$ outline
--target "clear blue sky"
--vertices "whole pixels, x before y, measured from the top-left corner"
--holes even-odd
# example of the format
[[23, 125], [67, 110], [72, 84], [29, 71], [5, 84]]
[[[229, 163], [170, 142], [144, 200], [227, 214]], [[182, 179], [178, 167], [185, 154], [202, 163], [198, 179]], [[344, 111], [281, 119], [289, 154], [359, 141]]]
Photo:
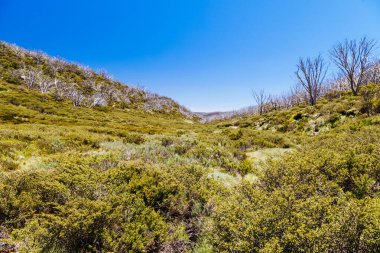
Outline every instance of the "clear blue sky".
[[357, 38], [365, 35], [380, 41], [380, 1], [374, 0], [221, 0], [127, 0], [123, 1], [103, 0], [82, 1], [78, 0], [52, 1], [0, 0], [0, 39], [31, 49], [38, 49], [93, 68], [106, 70], [112, 77], [128, 84], [143, 86], [152, 91], [168, 96], [195, 111], [231, 110], [253, 104], [250, 91], [264, 89], [271, 93], [277, 94], [288, 90], [295, 82], [294, 76], [295, 64], [300, 56], [315, 56], [320, 52], [326, 56], [332, 45], [346, 38]]

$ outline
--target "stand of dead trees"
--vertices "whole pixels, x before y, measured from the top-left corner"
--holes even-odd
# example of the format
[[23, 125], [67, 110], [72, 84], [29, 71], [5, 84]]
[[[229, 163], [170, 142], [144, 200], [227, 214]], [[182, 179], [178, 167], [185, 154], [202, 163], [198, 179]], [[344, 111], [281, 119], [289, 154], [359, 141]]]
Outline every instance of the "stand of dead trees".
[[264, 90], [257, 92], [253, 92], [253, 98], [256, 104], [256, 113], [261, 114], [274, 110], [285, 109], [305, 102], [311, 105], [315, 105], [318, 99], [328, 93], [337, 92], [351, 91], [354, 95], [358, 95], [361, 87], [370, 84], [380, 84], [380, 61], [372, 61], [374, 50], [377, 44], [376, 41], [364, 37], [359, 40], [347, 40], [334, 46], [330, 52], [331, 60], [339, 70], [338, 78], [332, 79], [327, 84], [325, 81], [328, 69], [327, 64], [320, 54], [315, 59], [307, 58], [300, 58], [295, 73], [298, 85], [293, 88], [289, 95], [273, 96], [266, 94]]
[[252, 90], [252, 95], [257, 105], [258, 111], [258, 112], [261, 116], [264, 112], [264, 107], [268, 102], [270, 98], [270, 96], [266, 94], [264, 90], [260, 90], [259, 92], [253, 91]]
[[27, 89], [34, 90], [44, 93], [51, 93], [56, 100], [70, 100], [73, 106], [95, 107], [111, 105], [115, 105], [123, 108], [136, 107], [148, 112], [174, 113], [178, 112], [187, 117], [191, 118], [195, 115], [190, 111], [169, 98], [160, 96], [154, 93], [138, 88], [125, 85], [112, 79], [104, 72], [96, 72], [87, 67], [71, 63], [59, 58], [51, 57], [42, 52], [36, 51], [29, 51], [17, 46], [0, 41], [0, 46], [15, 62], [14, 66], [10, 68], [6, 71], [14, 83], [19, 83], [24, 85]]

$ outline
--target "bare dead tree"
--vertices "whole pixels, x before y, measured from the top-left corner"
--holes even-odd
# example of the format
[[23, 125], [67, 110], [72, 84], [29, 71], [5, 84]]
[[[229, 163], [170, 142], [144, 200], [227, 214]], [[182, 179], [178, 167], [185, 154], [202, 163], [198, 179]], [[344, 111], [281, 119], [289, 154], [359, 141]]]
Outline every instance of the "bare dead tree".
[[253, 91], [252, 92], [253, 99], [254, 99], [257, 105], [259, 114], [262, 115], [264, 112], [264, 107], [265, 105], [268, 101], [270, 97], [270, 96], [266, 94], [264, 90], [260, 90], [259, 92]]
[[[14, 44], [10, 44], [6, 43], [5, 44], [10, 47], [13, 52], [19, 57], [21, 57], [19, 58], [25, 57], [25, 49], [22, 48]], [[3, 41], [2, 43], [4, 43]]]
[[280, 102], [277, 96], [271, 95], [273, 96], [269, 95], [265, 110], [268, 111], [274, 111], [279, 109], [280, 107]]
[[49, 77], [44, 75], [41, 75], [37, 80], [37, 86], [38, 90], [42, 93], [46, 93], [49, 92], [54, 85], [54, 84], [53, 80]]
[[111, 102], [115, 100], [117, 100], [118, 95], [117, 97], [118, 91], [114, 88], [116, 87], [110, 86], [112, 85], [103, 84], [100, 91], [102, 95], [106, 101]]
[[80, 106], [85, 97], [81, 91], [79, 91], [76, 87], [78, 86], [75, 84], [70, 84], [70, 85], [67, 90], [67, 96], [72, 102], [74, 107], [75, 106]]
[[45, 93], [50, 91], [54, 84], [53, 80], [48, 76], [44, 75], [43, 71], [39, 68], [35, 68], [24, 66], [20, 69], [15, 72], [15, 74], [19, 75], [24, 81], [28, 89], [32, 89], [34, 88], [39, 90], [40, 92]]
[[82, 67], [82, 69], [85, 79], [91, 79], [94, 75], [93, 69], [92, 71], [89, 67]]
[[43, 74], [41, 70], [28, 67], [27, 68], [24, 64], [23, 68], [21, 68], [19, 72], [20, 76], [24, 81], [28, 89], [36, 88], [39, 78], [40, 80]]
[[283, 109], [288, 109], [292, 107], [293, 105], [292, 97], [292, 93], [290, 91], [290, 94], [287, 94], [283, 93], [278, 97], [280, 105], [280, 108]]
[[67, 95], [68, 91], [67, 92], [69, 85], [61, 80], [58, 79], [57, 81], [52, 84], [54, 84], [53, 89], [54, 87], [54, 91], [55, 99], [58, 100], [62, 100], [68, 97]]
[[49, 59], [49, 71], [53, 79], [54, 86], [58, 86], [59, 85], [58, 82], [60, 81], [59, 72], [64, 68], [67, 63], [62, 59], [56, 57], [54, 58]]
[[350, 87], [345, 76], [342, 76], [342, 73], [339, 73], [339, 74], [333, 77], [332, 78], [329, 82], [330, 91], [334, 91], [341, 92], [349, 91], [350, 89]]
[[44, 62], [48, 60], [48, 56], [42, 51], [36, 50], [38, 51], [31, 51], [30, 50], [29, 55], [32, 56], [37, 66], [39, 66]]
[[299, 83], [307, 93], [309, 102], [312, 105], [314, 105], [321, 94], [322, 86], [325, 77], [327, 72], [327, 68], [321, 55], [314, 59], [313, 60], [309, 58], [305, 60], [300, 57], [295, 74], [297, 78]]
[[367, 70], [364, 77], [364, 84], [369, 84], [371, 83], [376, 84], [380, 84], [380, 61], [376, 61], [378, 62], [373, 63]]
[[358, 94], [359, 89], [363, 84], [365, 72], [366, 72], [370, 64], [370, 58], [373, 52], [376, 42], [373, 40], [368, 40], [365, 36], [358, 42], [355, 40], [346, 41], [342, 43], [338, 43], [330, 52], [332, 60], [340, 70], [346, 79], [354, 95]]
[[293, 85], [295, 86], [291, 86], [289, 98], [288, 97], [289, 101], [290, 107], [292, 107], [300, 104], [306, 101], [308, 101], [308, 97], [307, 92], [302, 88], [304, 87], [299, 87], [302, 85]]

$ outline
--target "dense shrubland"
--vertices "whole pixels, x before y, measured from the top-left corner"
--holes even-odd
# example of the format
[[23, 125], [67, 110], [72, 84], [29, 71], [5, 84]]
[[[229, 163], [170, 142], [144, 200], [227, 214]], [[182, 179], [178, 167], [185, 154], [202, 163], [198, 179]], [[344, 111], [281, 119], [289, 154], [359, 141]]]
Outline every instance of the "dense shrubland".
[[[380, 252], [380, 145], [379, 84], [374, 83], [361, 86], [356, 97], [347, 89], [335, 89], [325, 93], [312, 105], [303, 102], [279, 109], [266, 111], [261, 115], [252, 115], [202, 124], [188, 119], [176, 111], [161, 113], [151, 113], [150, 105], [139, 98], [125, 107], [118, 99], [109, 99], [105, 104], [92, 106], [87, 94], [78, 107], [69, 96], [57, 100], [59, 89], [49, 87], [46, 93], [38, 86], [27, 87], [26, 81], [19, 76], [27, 58], [17, 58], [11, 51], [19, 48], [1, 44], [0, 73], [0, 251], [7, 252], [300, 252]], [[121, 86], [94, 72], [92, 78], [98, 78], [114, 89], [135, 89]], [[59, 79], [66, 84], [73, 82], [75, 64], [59, 74], [71, 76]], [[54, 81], [54, 76], [45, 72], [52, 60], [44, 55], [42, 67], [33, 66]], [[81, 92], [86, 79], [78, 79], [75, 88]], [[145, 96], [141, 90], [134, 90], [140, 96]]]
[[[259, 181], [254, 184], [241, 184], [232, 189], [229, 196], [222, 199], [212, 215], [212, 226], [206, 230], [211, 236], [211, 240], [218, 249], [231, 252], [377, 252], [379, 248], [379, 227], [380, 204], [378, 195], [379, 189], [379, 159], [380, 151], [378, 143], [379, 129], [373, 126], [368, 127], [359, 126], [360, 131], [341, 128], [312, 140], [310, 144], [304, 145], [302, 150], [286, 155], [283, 159], [266, 163], [259, 175]], [[350, 125], [344, 127], [351, 128], [355, 127]]]

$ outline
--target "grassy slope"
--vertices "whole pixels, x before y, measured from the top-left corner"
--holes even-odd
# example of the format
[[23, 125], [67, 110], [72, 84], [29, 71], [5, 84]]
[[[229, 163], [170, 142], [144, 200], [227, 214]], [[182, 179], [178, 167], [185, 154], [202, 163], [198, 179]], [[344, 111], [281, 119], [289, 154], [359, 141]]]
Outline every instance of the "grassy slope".
[[109, 107], [100, 107], [95, 109], [82, 107], [73, 107], [69, 101], [56, 101], [49, 95], [27, 90], [19, 86], [0, 81], [1, 116], [0, 120], [4, 123], [18, 124], [23, 123], [53, 125], [59, 125], [63, 126], [68, 125], [82, 126], [105, 127], [111, 126], [116, 129], [137, 131], [143, 133], [151, 133], [170, 132], [173, 128], [177, 129], [186, 128], [190, 124], [185, 119], [179, 115], [147, 113], [140, 110], [134, 109], [129, 110]]
[[[379, 117], [360, 113], [361, 98], [344, 94], [340, 97], [321, 100], [315, 107], [299, 106], [286, 111], [275, 111], [262, 116], [254, 116], [202, 124], [193, 122], [178, 114], [149, 113], [136, 109], [73, 107], [68, 101], [56, 101], [48, 95], [35, 92], [0, 80], [0, 220], [3, 239], [23, 252], [43, 251], [62, 252], [107, 250], [116, 252], [135, 251], [186, 251], [209, 252], [213, 251], [258, 252], [302, 252], [316, 245], [315, 252], [348, 252], [351, 247], [358, 252], [375, 251], [380, 245], [378, 239], [379, 232], [378, 219], [380, 215], [378, 194], [380, 146], [377, 142], [380, 136]], [[132, 219], [125, 215], [132, 211]]]

